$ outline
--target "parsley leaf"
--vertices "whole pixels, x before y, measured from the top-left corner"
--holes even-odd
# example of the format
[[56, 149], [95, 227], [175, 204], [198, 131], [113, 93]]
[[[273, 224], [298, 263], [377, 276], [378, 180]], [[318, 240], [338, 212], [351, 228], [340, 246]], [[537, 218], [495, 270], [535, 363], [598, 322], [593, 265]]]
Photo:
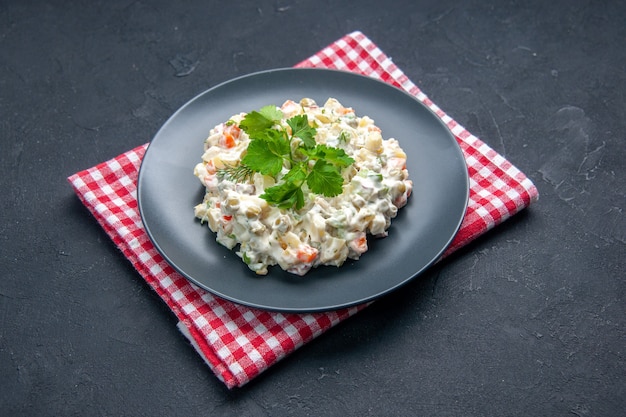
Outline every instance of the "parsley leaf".
[[354, 163], [354, 159], [349, 156], [344, 150], [340, 148], [330, 147], [324, 144], [318, 144], [311, 150], [304, 151], [310, 157], [326, 160], [326, 161], [335, 165], [342, 168], [347, 167]]
[[341, 194], [343, 190], [343, 177], [336, 167], [320, 159], [316, 161], [310, 173], [307, 178], [307, 184], [313, 193], [321, 194], [328, 197], [332, 197]]
[[292, 128], [292, 137], [299, 137], [303, 141], [305, 148], [310, 148], [314, 147], [316, 143], [315, 140], [316, 129], [310, 126], [308, 122], [308, 117], [305, 115], [297, 115], [287, 120], [287, 124]]
[[241, 164], [247, 167], [251, 170], [258, 172], [262, 174], [275, 176], [282, 170], [284, 157], [282, 153], [276, 149], [279, 145], [272, 146], [272, 142], [261, 140], [253, 140], [249, 143], [246, 155], [242, 159]]
[[304, 206], [304, 195], [300, 185], [298, 185], [293, 182], [282, 182], [284, 183], [267, 188], [264, 193], [260, 197], [268, 201], [268, 203], [277, 205], [279, 208], [288, 209], [294, 206], [297, 210]]
[[260, 109], [259, 112], [262, 115], [266, 118], [274, 122], [279, 122], [284, 116], [281, 110], [280, 110], [275, 106], [271, 105], [267, 105]]
[[283, 113], [274, 106], [266, 106], [258, 111], [252, 111], [248, 113], [240, 123], [239, 127], [242, 129], [252, 138], [258, 134], [262, 134], [273, 127], [276, 123], [282, 119]]
[[[226, 171], [222, 174], [228, 175], [235, 180], [249, 179], [254, 172], [273, 176], [277, 183], [273, 187], [268, 187], [260, 197], [282, 209], [301, 209], [305, 203], [304, 192], [302, 188], [305, 182], [311, 192], [330, 197], [341, 194], [343, 190], [343, 178], [340, 171], [355, 162], [344, 150], [317, 143], [315, 139], [317, 131], [309, 122], [307, 115], [298, 115], [290, 118], [285, 121], [291, 132], [282, 123], [284, 115], [276, 106], [265, 106], [259, 110], [248, 113], [238, 125], [249, 136], [250, 140], [246, 153], [236, 170]], [[297, 137], [303, 141], [294, 147], [293, 139]], [[289, 167], [289, 171], [283, 176], [279, 177], [284, 167]]]
[[283, 178], [284, 181], [292, 182], [299, 185], [303, 184], [307, 177], [307, 173], [304, 164], [296, 164]]

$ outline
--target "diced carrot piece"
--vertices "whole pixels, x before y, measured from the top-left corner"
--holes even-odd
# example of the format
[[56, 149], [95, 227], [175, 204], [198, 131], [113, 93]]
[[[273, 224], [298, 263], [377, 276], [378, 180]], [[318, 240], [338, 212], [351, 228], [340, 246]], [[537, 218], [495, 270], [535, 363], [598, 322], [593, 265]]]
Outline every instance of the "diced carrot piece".
[[229, 134], [235, 139], [239, 139], [240, 134], [241, 130], [237, 125], [233, 124], [232, 124], [225, 127], [224, 131]]
[[231, 148], [236, 146], [236, 141], [240, 135], [240, 128], [236, 125], [232, 124], [225, 127], [223, 131], [223, 134], [219, 141], [219, 145], [227, 148]]
[[350, 242], [349, 245], [351, 249], [355, 252], [359, 254], [361, 254], [367, 251], [368, 250], [366, 234], [362, 233], [357, 237]]
[[366, 236], [361, 236], [357, 238], [355, 242], [356, 246], [358, 249], [363, 251], [367, 250], [367, 241]]
[[306, 263], [311, 263], [317, 258], [318, 254], [318, 250], [308, 245], [304, 245], [300, 247], [299, 247], [296, 255], [299, 260]]
[[217, 171], [214, 163], [213, 160], [209, 160], [205, 165], [205, 167], [208, 173], [211, 174], [215, 174]]
[[236, 145], [234, 139], [231, 135], [225, 135], [221, 138], [220, 143], [220, 145], [227, 148], [232, 148]]

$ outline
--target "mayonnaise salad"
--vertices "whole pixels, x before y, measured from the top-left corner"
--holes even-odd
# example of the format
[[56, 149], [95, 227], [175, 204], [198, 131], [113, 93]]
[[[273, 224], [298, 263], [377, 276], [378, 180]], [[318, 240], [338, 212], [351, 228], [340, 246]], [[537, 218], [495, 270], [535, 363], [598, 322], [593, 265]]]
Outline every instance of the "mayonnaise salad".
[[[406, 205], [413, 188], [406, 166], [407, 156], [395, 138], [384, 139], [374, 120], [367, 116], [357, 116], [352, 108], [345, 107], [336, 99], [330, 97], [322, 107], [310, 98], [304, 98], [298, 103], [288, 100], [280, 108], [284, 117], [279, 123], [286, 127], [286, 120], [297, 115], [306, 115], [310, 124], [316, 128], [315, 142], [342, 149], [355, 161], [341, 173], [344, 179], [342, 193], [332, 198], [310, 192], [304, 183], [304, 205], [300, 210], [279, 208], [260, 197], [266, 188], [273, 186], [280, 178], [255, 173], [242, 181], [219, 174], [222, 169], [238, 166], [246, 153], [251, 138], [238, 126], [247, 114], [241, 113], [214, 127], [205, 141], [202, 161], [195, 166], [194, 173], [206, 189], [203, 202], [195, 206], [195, 215], [215, 233], [217, 242], [230, 249], [235, 249], [237, 254], [250, 269], [260, 275], [268, 274], [268, 267], [276, 265], [293, 274], [304, 275], [312, 268], [324, 265], [340, 267], [347, 259], [357, 260], [368, 249], [367, 236], [386, 237], [390, 226], [399, 209]], [[284, 175], [289, 167], [285, 167], [280, 175]]]

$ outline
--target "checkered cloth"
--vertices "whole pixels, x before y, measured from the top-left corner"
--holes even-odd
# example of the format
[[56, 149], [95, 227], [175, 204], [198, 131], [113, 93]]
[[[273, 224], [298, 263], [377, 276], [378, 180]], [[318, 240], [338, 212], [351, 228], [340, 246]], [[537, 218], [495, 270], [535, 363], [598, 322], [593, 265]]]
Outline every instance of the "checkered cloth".
[[[328, 312], [309, 314], [287, 314], [257, 310], [220, 299], [190, 283], [167, 264], [154, 247], [145, 232], [138, 210], [136, 195], [136, 182], [143, 155], [147, 148], [146, 144], [96, 166], [72, 175], [68, 179], [80, 199], [141, 275], [168, 305], [179, 320], [179, 327], [216, 375], [229, 388], [243, 385], [295, 350], [364, 308], [364, 305]], [[455, 136], [465, 156], [470, 176], [470, 195], [466, 214], [460, 230], [443, 256], [451, 253], [531, 204], [538, 196], [537, 190], [531, 181], [508, 161], [445, 114], [369, 39], [360, 32], [354, 32], [343, 37], [301, 63], [296, 67], [323, 67], [356, 72], [383, 80], [407, 91], [435, 112], [447, 125]]]

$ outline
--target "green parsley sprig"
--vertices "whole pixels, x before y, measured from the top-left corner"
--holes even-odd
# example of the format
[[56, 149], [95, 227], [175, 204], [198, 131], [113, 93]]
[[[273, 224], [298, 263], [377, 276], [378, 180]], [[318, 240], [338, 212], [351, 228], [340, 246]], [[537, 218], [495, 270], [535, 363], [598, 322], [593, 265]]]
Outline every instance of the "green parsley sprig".
[[[300, 209], [306, 204], [302, 187], [306, 184], [311, 192], [329, 197], [333, 197], [342, 193], [343, 181], [341, 170], [355, 162], [343, 149], [320, 144], [315, 141], [316, 129], [309, 124], [307, 115], [296, 115], [286, 120], [289, 130], [280, 124], [284, 114], [275, 106], [265, 106], [259, 110], [248, 113], [238, 125], [250, 138], [248, 149], [239, 166], [226, 168], [219, 175], [227, 176], [236, 181], [248, 178], [255, 172], [274, 177], [277, 181], [276, 185], [266, 189], [260, 197], [282, 209]], [[278, 177], [285, 165], [289, 170], [279, 181]], [[294, 141], [295, 137], [300, 139], [295, 147]]]

